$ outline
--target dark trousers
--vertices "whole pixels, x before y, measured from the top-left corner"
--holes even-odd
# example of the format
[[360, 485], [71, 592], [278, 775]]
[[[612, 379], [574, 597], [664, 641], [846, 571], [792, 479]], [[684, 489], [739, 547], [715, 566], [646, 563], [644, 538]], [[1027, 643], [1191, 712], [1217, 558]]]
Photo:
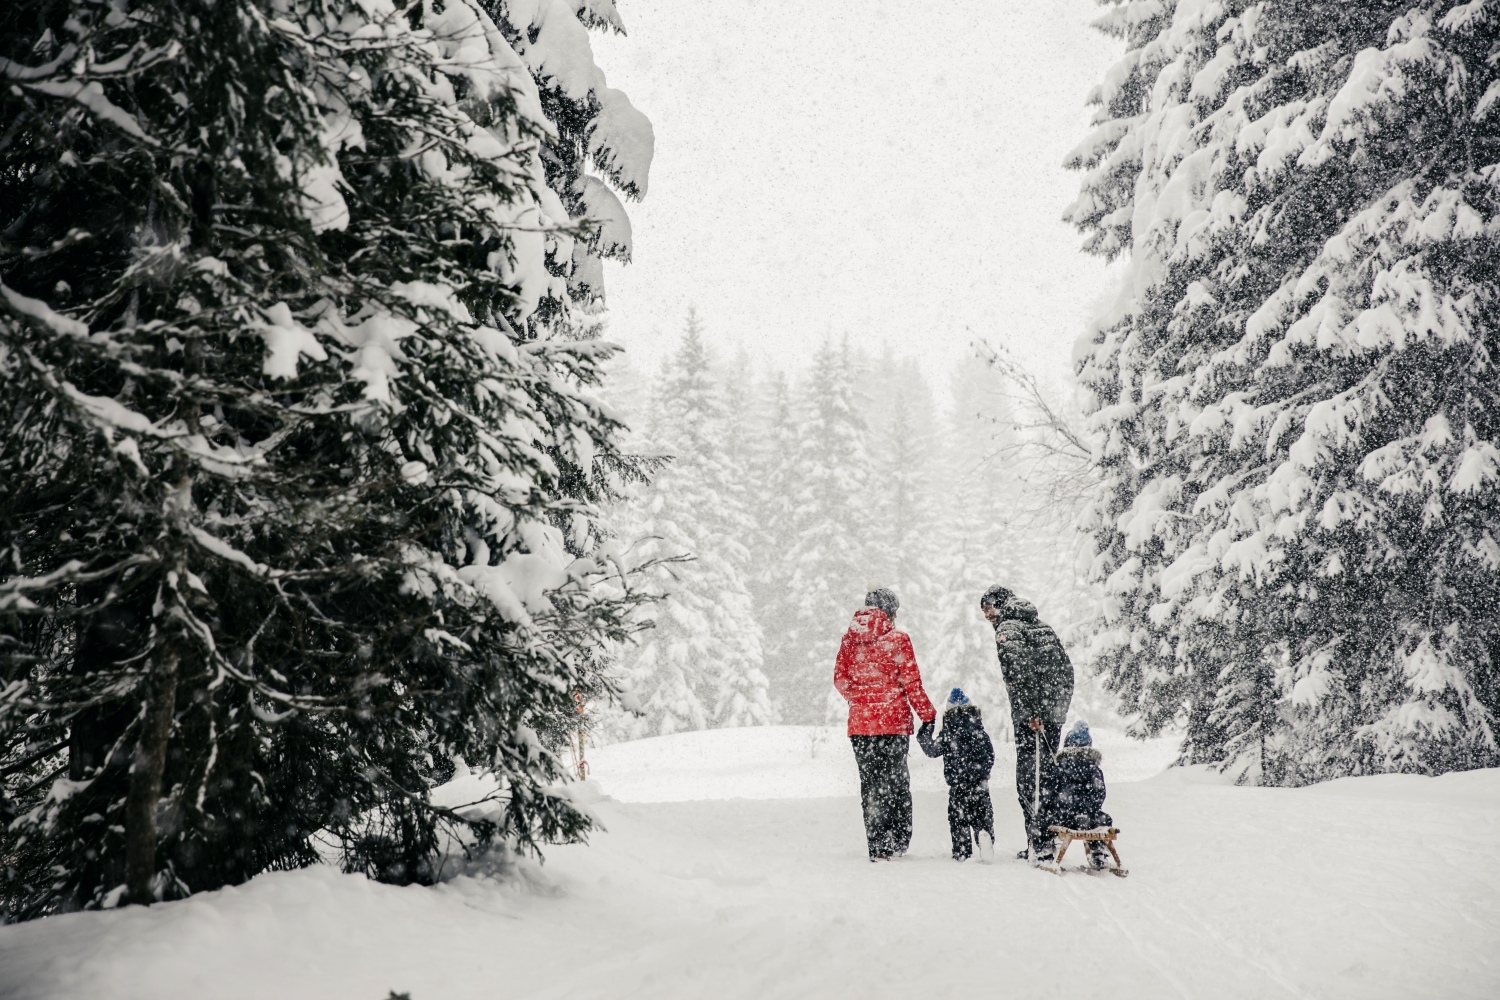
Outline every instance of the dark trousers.
[[[1016, 782], [1018, 798], [1024, 820], [1029, 846], [1047, 841], [1050, 837], [1033, 816], [1033, 806], [1036, 795], [1037, 734], [1030, 730], [1027, 718], [1013, 717], [1017, 759]], [[1060, 745], [1061, 727], [1043, 719], [1041, 734], [1041, 782], [1045, 786], [1054, 763], [1054, 757]]]
[[905, 852], [909, 846], [912, 832], [912, 802], [907, 758], [910, 738], [903, 735], [856, 736], [850, 738], [860, 775], [861, 795], [868, 848], [871, 857], [886, 857]]
[[972, 855], [973, 845], [980, 832], [987, 834], [993, 843], [994, 832], [992, 803], [987, 785], [970, 786], [949, 786], [948, 812], [953, 858], [957, 860], [967, 859]]

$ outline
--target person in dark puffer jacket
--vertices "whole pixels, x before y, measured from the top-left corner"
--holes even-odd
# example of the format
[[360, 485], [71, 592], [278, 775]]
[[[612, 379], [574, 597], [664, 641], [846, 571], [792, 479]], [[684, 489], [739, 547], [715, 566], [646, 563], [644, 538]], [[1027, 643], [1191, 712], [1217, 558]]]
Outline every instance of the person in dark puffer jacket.
[[1009, 696], [1016, 750], [1016, 792], [1029, 844], [1017, 857], [1044, 860], [1051, 856], [1054, 845], [1044, 826], [1033, 815], [1036, 773], [1039, 768], [1044, 782], [1049, 776], [1072, 698], [1074, 683], [1073, 666], [1056, 632], [1040, 620], [1035, 607], [1002, 585], [994, 585], [979, 600], [984, 615], [994, 628], [998, 659]]
[[971, 857], [976, 843], [982, 860], [992, 860], [994, 837], [993, 810], [988, 788], [988, 781], [994, 762], [993, 743], [984, 728], [979, 708], [971, 703], [960, 688], [953, 688], [948, 698], [941, 731], [934, 738], [932, 721], [924, 723], [916, 735], [926, 756], [944, 758], [944, 778], [949, 787], [948, 815], [954, 861], [963, 861]]
[[[1049, 772], [1042, 790], [1041, 809], [1044, 829], [1052, 824], [1078, 830], [1112, 826], [1112, 817], [1102, 809], [1107, 790], [1101, 766], [1102, 754], [1092, 746], [1092, 737], [1087, 723], [1081, 720], [1076, 723], [1063, 740], [1063, 748], [1054, 756], [1055, 765]], [[1098, 870], [1110, 866], [1107, 848], [1100, 841], [1087, 844], [1089, 864]]]

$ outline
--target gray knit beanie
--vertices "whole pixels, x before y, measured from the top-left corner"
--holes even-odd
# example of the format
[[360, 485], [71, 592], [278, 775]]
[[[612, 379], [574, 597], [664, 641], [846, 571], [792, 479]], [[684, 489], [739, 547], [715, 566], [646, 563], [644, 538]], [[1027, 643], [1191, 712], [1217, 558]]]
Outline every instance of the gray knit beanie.
[[900, 605], [899, 600], [894, 592], [889, 588], [876, 586], [870, 588], [865, 597], [864, 606], [877, 608], [883, 611], [890, 620], [894, 621]]

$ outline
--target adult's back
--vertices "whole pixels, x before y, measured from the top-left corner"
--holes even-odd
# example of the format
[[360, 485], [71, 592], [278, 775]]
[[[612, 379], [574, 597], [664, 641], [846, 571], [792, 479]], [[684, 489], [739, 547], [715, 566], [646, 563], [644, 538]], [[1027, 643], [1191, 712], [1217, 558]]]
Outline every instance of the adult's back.
[[1063, 645], [1053, 629], [1040, 621], [1035, 606], [1001, 585], [989, 588], [979, 601], [982, 610], [994, 629], [998, 657], [1010, 700], [1016, 749], [1016, 791], [1028, 839], [1027, 854], [1035, 860], [1051, 857], [1054, 847], [1037, 814], [1038, 784], [1051, 772], [1074, 689], [1073, 669]]
[[1011, 596], [1000, 607], [1000, 613], [994, 624], [998, 657], [1009, 694], [1013, 719], [1018, 720], [1017, 731], [1021, 731], [1027, 721], [1037, 717], [1050, 726], [1061, 727], [1066, 720], [1074, 686], [1074, 674], [1072, 664], [1060, 639], [1050, 626], [1040, 621], [1036, 607], [1022, 598]]
[[909, 637], [892, 626], [900, 602], [889, 588], [872, 588], [841, 641], [834, 672], [835, 689], [849, 702], [848, 734], [860, 775], [861, 797], [870, 860], [887, 860], [908, 850], [912, 829], [912, 808], [907, 760], [914, 711], [925, 723], [935, 719], [935, 710], [923, 690], [920, 674]]
[[849, 703], [848, 736], [898, 735], [911, 736], [914, 731], [912, 716], [914, 712], [925, 720], [935, 718], [935, 711], [923, 688], [917, 661], [908, 634], [895, 629], [886, 613], [881, 608], [865, 607], [856, 612], [842, 640], [835, 667], [834, 683], [837, 690]]

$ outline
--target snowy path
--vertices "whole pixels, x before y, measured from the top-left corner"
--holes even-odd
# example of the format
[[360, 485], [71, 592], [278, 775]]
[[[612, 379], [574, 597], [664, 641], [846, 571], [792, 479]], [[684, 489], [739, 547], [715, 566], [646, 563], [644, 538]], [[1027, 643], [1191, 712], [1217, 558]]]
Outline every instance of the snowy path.
[[[1105, 746], [1110, 797], [1131, 879], [1044, 875], [1016, 861], [957, 865], [948, 860], [944, 794], [932, 763], [915, 756], [916, 836], [908, 858], [879, 866], [865, 862], [847, 743], [782, 728], [698, 734], [608, 748], [595, 761], [599, 785], [616, 798], [593, 806], [610, 829], [591, 846], [554, 849], [544, 870], [525, 865], [502, 879], [466, 876], [433, 889], [385, 887], [324, 870], [266, 875], [243, 887], [146, 910], [74, 915], [0, 930], [0, 996], [8, 998], [355, 998], [381, 1000], [394, 988], [420, 1000], [479, 998], [898, 997], [958, 987], [985, 995], [1100, 994], [1112, 997], [1494, 998], [1500, 991], [1500, 853], [1451, 833], [1500, 827], [1500, 770], [1426, 779], [1395, 776], [1346, 780], [1302, 790], [1233, 789], [1180, 770], [1135, 783], [1120, 778], [1156, 769], [1161, 748]], [[1003, 793], [995, 795], [1002, 849], [1019, 847], [1018, 810]]]

